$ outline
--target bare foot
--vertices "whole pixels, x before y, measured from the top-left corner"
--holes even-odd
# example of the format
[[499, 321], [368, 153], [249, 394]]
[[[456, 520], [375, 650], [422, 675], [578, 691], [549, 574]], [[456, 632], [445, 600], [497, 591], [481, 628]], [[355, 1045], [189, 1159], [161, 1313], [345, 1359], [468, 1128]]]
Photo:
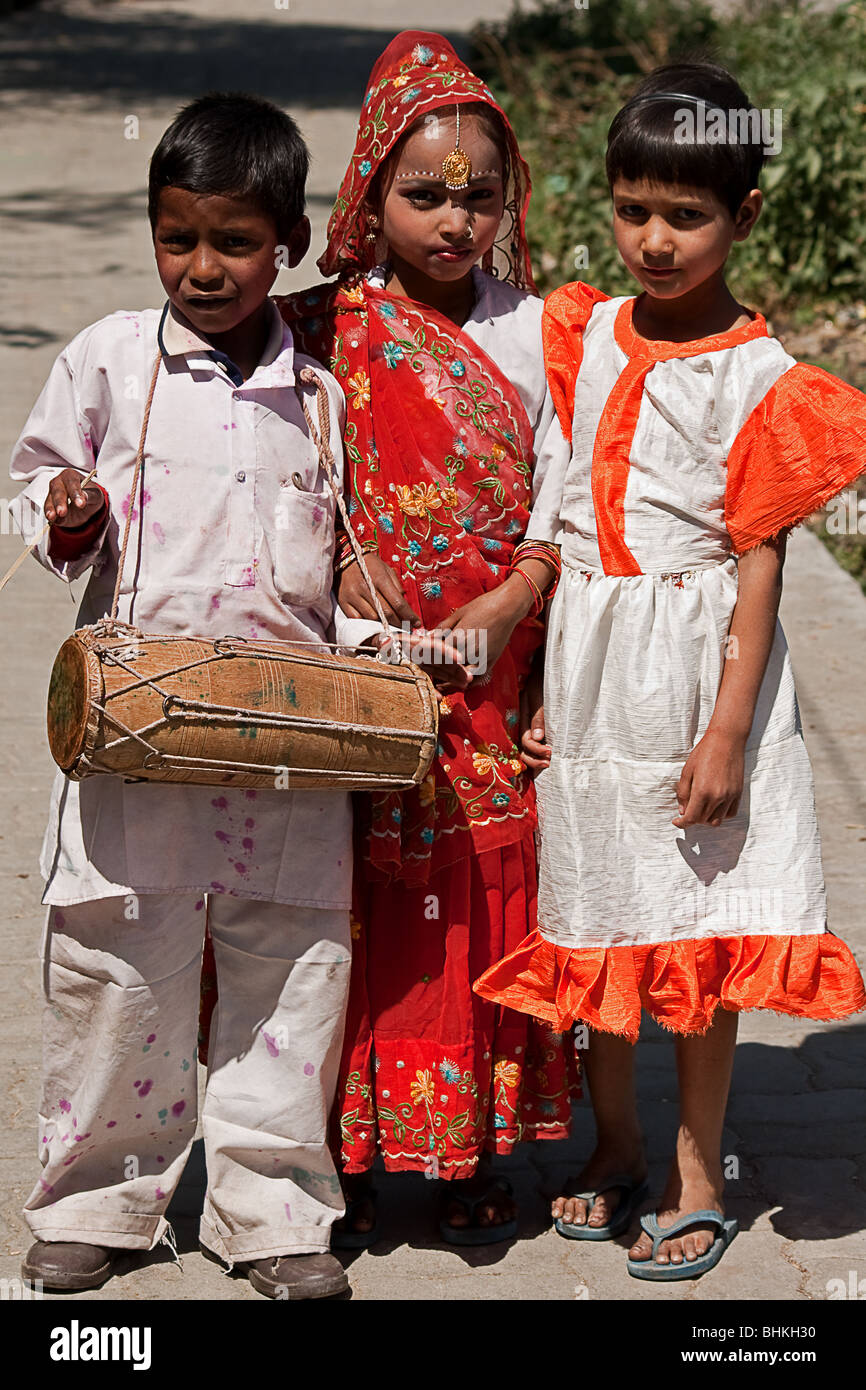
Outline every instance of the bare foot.
[[349, 1218], [349, 1213], [334, 1224], [333, 1229], [336, 1233], [357, 1234], [367, 1234], [374, 1228], [376, 1221], [376, 1212], [372, 1189], [372, 1179], [370, 1174], [365, 1172], [357, 1174], [343, 1174], [341, 1178], [343, 1192], [348, 1209], [350, 1203], [356, 1204]]
[[[471, 1202], [486, 1192], [495, 1176], [487, 1164], [480, 1166], [472, 1178], [452, 1181], [449, 1186], [454, 1197], [444, 1197], [444, 1219], [447, 1224], [463, 1230], [473, 1224], [470, 1213], [456, 1197], [460, 1197]], [[493, 1187], [485, 1202], [475, 1208], [473, 1223], [482, 1228], [501, 1225], [514, 1220], [517, 1214], [516, 1202], [505, 1189]]]
[[563, 1193], [555, 1198], [550, 1209], [554, 1220], [561, 1219], [565, 1224], [586, 1225], [592, 1227], [607, 1226], [625, 1197], [622, 1188], [602, 1189], [592, 1206], [587, 1200], [568, 1195], [575, 1191], [596, 1190], [608, 1176], [618, 1173], [628, 1173], [638, 1184], [646, 1179], [647, 1167], [641, 1140], [637, 1137], [629, 1143], [598, 1144], [591, 1157], [576, 1179], [569, 1179], [564, 1186]]
[[[681, 1179], [679, 1173], [672, 1171], [656, 1214], [660, 1227], [669, 1226], [691, 1211], [702, 1209], [715, 1209], [724, 1214], [723, 1185], [715, 1186], [703, 1173]], [[663, 1241], [657, 1250], [656, 1263], [663, 1265], [678, 1265], [693, 1261], [706, 1253], [719, 1235], [718, 1228], [697, 1222], [685, 1232], [670, 1240]], [[652, 1238], [644, 1231], [628, 1252], [630, 1259], [638, 1261], [652, 1259]]]

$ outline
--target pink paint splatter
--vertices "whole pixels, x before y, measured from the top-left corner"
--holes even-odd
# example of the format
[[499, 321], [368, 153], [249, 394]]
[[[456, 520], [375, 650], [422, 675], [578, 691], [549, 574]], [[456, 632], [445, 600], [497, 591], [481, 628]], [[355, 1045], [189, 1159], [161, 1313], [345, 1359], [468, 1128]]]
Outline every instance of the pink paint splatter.
[[138, 1119], [142, 1118], [142, 1116], [141, 1112], [135, 1114], [135, 1118]]
[[243, 839], [242, 844], [243, 848], [248, 851], [252, 851], [254, 847], [254, 842], [251, 838], [247, 837]]
[[251, 818], [247, 818], [245, 821], [245, 828], [250, 829], [255, 828], [255, 821]]
[[247, 866], [240, 861], [236, 861], [233, 866], [235, 870], [238, 874], [245, 875], [247, 872]]
[[226, 832], [218, 831], [214, 833], [214, 838], [217, 838], [220, 842], [226, 844], [231, 842], [231, 836]]
[[115, 1127], [117, 1122], [113, 1120], [111, 1121], [106, 1123], [106, 1128], [110, 1128]]
[[40, 1185], [45, 1192], [50, 1193], [54, 1190], [53, 1186], [47, 1182], [41, 1177], [39, 1180]]
[[212, 889], [218, 892], [224, 893], [228, 891], [225, 886], [221, 883], [216, 881], [212, 881], [211, 886]]
[[257, 791], [248, 789], [244, 791], [246, 799], [251, 800], [257, 799]]
[[156, 1039], [157, 1034], [153, 1033], [148, 1035], [146, 1039], [146, 1044], [152, 1044]]
[[139, 1093], [140, 1098], [145, 1098], [150, 1092], [153, 1086], [153, 1080], [148, 1077], [141, 1085]]
[[154, 522], [152, 527], [155, 537], [160, 545], [164, 545], [166, 540], [164, 530], [158, 522]]
[[157, 1185], [155, 1195], [157, 1199], [165, 1199], [166, 1194], [159, 1185]]
[[213, 595], [211, 599], [211, 610], [217, 610], [220, 608], [221, 600], [218, 595]]
[[228, 805], [227, 799], [223, 796], [213, 799], [211, 803], [215, 808], [222, 810], [227, 809]]
[[195, 910], [198, 911], [202, 910], [204, 907], [204, 900], [202, 899], [196, 902], [195, 906]]
[[71, 1110], [71, 1104], [68, 1100], [64, 1099], [60, 1099], [59, 1104], [60, 1110], [64, 1113], [69, 1113]]
[[315, 1069], [313, 1064], [309, 1062], [304, 1065], [303, 1071], [306, 1076], [310, 1076], [314, 1075]]
[[173, 1104], [171, 1108], [172, 1113], [175, 1117], [179, 1117], [182, 1114], [186, 1107], [186, 1102], [181, 1100]]
[[272, 1057], [279, 1057], [279, 1049], [274, 1038], [266, 1033], [262, 1029], [262, 1036], [265, 1041], [268, 1053]]
[[290, 1222], [292, 1221], [292, 1217], [290, 1205], [289, 1203], [284, 1203], [287, 1220]]

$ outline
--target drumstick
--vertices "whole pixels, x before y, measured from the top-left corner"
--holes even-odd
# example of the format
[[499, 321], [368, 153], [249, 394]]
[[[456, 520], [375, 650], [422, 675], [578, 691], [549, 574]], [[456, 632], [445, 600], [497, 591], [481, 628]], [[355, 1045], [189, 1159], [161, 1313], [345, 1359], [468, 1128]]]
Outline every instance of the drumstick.
[[[27, 557], [35, 550], [50, 528], [53, 523], [47, 521], [36, 540], [21, 553], [0, 581], [0, 591], [1, 591]], [[93, 478], [97, 470], [95, 466], [80, 485], [82, 491]]]

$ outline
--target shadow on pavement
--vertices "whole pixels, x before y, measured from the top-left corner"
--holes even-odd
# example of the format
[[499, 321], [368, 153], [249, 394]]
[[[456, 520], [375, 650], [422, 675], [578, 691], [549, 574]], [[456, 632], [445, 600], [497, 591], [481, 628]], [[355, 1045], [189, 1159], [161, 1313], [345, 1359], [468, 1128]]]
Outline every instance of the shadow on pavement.
[[[857, 1164], [866, 1165], [866, 1118], [862, 1101], [862, 1078], [866, 1073], [866, 1025], [857, 1023], [808, 1034], [799, 1046], [745, 1042], [738, 1047], [728, 1120], [723, 1141], [724, 1155], [737, 1160], [737, 1176], [727, 1180], [728, 1213], [737, 1217], [742, 1230], [748, 1230], [769, 1210], [772, 1228], [787, 1241], [831, 1240], [866, 1228], [866, 1191], [858, 1185]], [[380, 1236], [368, 1250], [372, 1257], [386, 1257], [402, 1246], [433, 1251], [451, 1250], [472, 1268], [491, 1267], [503, 1260], [515, 1242], [460, 1248], [442, 1242], [435, 1225], [435, 1185], [416, 1173], [386, 1174], [376, 1162]], [[593, 1122], [587, 1100], [574, 1107], [574, 1134], [564, 1143], [533, 1142], [522, 1146], [495, 1165], [513, 1184], [520, 1211], [519, 1241], [533, 1240], [549, 1228], [548, 1201], [568, 1174], [575, 1174], [593, 1148]], [[674, 1048], [670, 1037], [647, 1022], [638, 1055], [638, 1094], [650, 1165], [650, 1189], [654, 1198], [661, 1192], [677, 1124]], [[168, 1214], [181, 1253], [198, 1250], [198, 1223], [206, 1182], [203, 1146], [198, 1140]], [[346, 1268], [358, 1257], [355, 1252], [339, 1251]], [[617, 1243], [627, 1249], [631, 1239], [624, 1236]], [[166, 1250], [149, 1258], [171, 1258]]]
[[[39, 9], [0, 21], [0, 91], [38, 93], [41, 107], [64, 102], [71, 95], [85, 95], [95, 110], [118, 101], [186, 100], [208, 89], [250, 90], [286, 107], [359, 107], [372, 65], [397, 30], [372, 30], [358, 27], [297, 24], [289, 11], [276, 11], [277, 21], [265, 23], [200, 18], [171, 12], [74, 14]], [[469, 54], [466, 35], [448, 35], [458, 52]]]

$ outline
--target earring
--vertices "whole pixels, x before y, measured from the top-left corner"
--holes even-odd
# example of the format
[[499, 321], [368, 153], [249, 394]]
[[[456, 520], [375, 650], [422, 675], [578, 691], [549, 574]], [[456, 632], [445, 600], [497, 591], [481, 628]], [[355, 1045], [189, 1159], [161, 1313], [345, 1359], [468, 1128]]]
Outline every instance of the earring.
[[375, 242], [378, 235], [376, 229], [378, 225], [378, 216], [375, 214], [370, 214], [368, 221], [371, 229], [364, 238], [366, 242]]

